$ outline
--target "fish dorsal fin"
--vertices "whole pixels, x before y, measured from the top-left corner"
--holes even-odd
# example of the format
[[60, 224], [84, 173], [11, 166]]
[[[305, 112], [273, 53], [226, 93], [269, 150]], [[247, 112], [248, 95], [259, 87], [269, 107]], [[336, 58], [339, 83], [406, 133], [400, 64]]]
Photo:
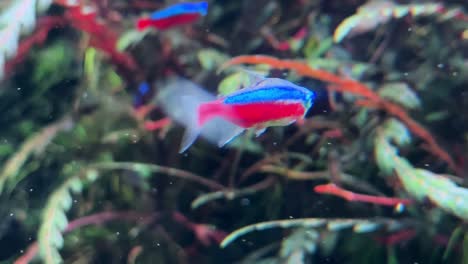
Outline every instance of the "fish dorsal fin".
[[241, 72], [242, 72], [247, 75], [249, 82], [249, 87], [255, 86], [260, 83], [268, 79], [264, 76], [254, 71], [243, 68], [239, 68]]
[[291, 87], [296, 85], [286, 80], [278, 78], [266, 78], [260, 82], [256, 83], [255, 88], [262, 88], [268, 86], [280, 86]]

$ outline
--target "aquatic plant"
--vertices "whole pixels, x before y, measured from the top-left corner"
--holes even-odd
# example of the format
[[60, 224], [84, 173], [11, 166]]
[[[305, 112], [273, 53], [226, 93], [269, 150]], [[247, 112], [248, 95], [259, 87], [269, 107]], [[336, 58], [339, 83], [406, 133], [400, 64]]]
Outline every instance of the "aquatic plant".
[[358, 8], [357, 13], [343, 20], [335, 30], [333, 37], [335, 42], [341, 42], [345, 37], [364, 33], [373, 30], [380, 24], [384, 24], [388, 22], [393, 18], [401, 18], [408, 15], [415, 17], [419, 16], [438, 15], [444, 20], [454, 19], [452, 18], [466, 19], [466, 15], [464, 15], [461, 9], [457, 9], [447, 10], [442, 3], [433, 3], [413, 4], [401, 5], [397, 4], [392, 1], [382, 0], [371, 0]]
[[[19, 1], [6, 1], [1, 5], [0, 16], [0, 39], [2, 39], [2, 44], [0, 48], [0, 80], [4, 79], [5, 71], [10, 71], [13, 66], [8, 64], [8, 60], [13, 59], [18, 53], [24, 56], [24, 53], [28, 51], [33, 44], [37, 42], [41, 42], [45, 41], [48, 30], [60, 24], [60, 20], [44, 19], [37, 21], [37, 15], [46, 11], [52, 3], [52, 0], [21, 0]], [[30, 34], [36, 26], [36, 24], [45, 30], [36, 32], [33, 37], [30, 38], [20, 46], [20, 39], [22, 36]], [[15, 62], [9, 62], [12, 64]]]

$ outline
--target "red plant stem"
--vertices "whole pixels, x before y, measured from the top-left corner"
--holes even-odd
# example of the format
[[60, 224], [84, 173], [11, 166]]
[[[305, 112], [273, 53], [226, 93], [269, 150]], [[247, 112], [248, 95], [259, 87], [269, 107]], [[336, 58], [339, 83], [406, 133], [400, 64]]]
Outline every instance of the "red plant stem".
[[411, 239], [416, 236], [416, 231], [413, 229], [405, 229], [407, 230], [402, 230], [385, 237], [376, 238], [377, 241], [388, 246], [392, 246], [402, 242], [407, 241]]
[[[94, 214], [76, 219], [68, 223], [67, 227], [63, 232], [63, 234], [67, 233], [84, 226], [91, 225], [97, 225], [102, 224], [109, 221], [116, 220], [139, 221], [146, 223], [155, 219], [159, 215], [155, 214], [144, 214], [137, 212], [132, 211], [122, 212], [114, 212], [110, 211], [108, 212], [103, 212]], [[36, 255], [38, 251], [38, 246], [37, 242], [33, 242], [28, 248], [25, 253], [14, 262], [14, 264], [26, 264], [30, 262]]]
[[273, 48], [277, 50], [284, 51], [289, 50], [290, 47], [288, 42], [280, 42], [273, 34], [269, 28], [265, 28], [261, 30], [261, 33], [266, 40]]
[[247, 55], [233, 58], [221, 66], [221, 70], [231, 65], [244, 64], [266, 64], [274, 68], [293, 70], [301, 75], [317, 79], [332, 84], [327, 86], [327, 89], [353, 94], [366, 98], [361, 103], [365, 102], [364, 106], [381, 108], [391, 115], [401, 120], [408, 128], [411, 132], [426, 142], [428, 146], [429, 151], [444, 161], [453, 169], [458, 171], [455, 163], [448, 153], [439, 146], [434, 138], [425, 128], [415, 121], [407, 114], [405, 110], [398, 105], [383, 99], [376, 93], [366, 86], [356, 81], [350, 79], [346, 79], [323, 70], [314, 69], [304, 63], [292, 60], [282, 60], [274, 57], [261, 55]]
[[307, 33], [307, 27], [303, 26], [305, 27], [302, 27], [294, 34], [293, 39], [296, 40], [302, 40], [306, 37]]
[[172, 218], [177, 222], [181, 224], [189, 229], [193, 229], [193, 226], [194, 224], [190, 222], [186, 216], [179, 212], [173, 212], [172, 214]]
[[72, 26], [87, 33], [91, 36], [90, 44], [95, 47], [103, 51], [109, 55], [113, 63], [126, 73], [137, 72], [138, 66], [131, 56], [116, 49], [117, 40], [118, 40], [117, 34], [104, 24], [97, 21], [97, 16], [94, 10], [86, 10], [80, 6], [73, 6], [68, 8], [66, 15], [65, 14]]
[[184, 226], [189, 229], [194, 233], [197, 238], [203, 245], [208, 246], [211, 244], [211, 240], [219, 244], [227, 235], [224, 231], [211, 229], [208, 225], [202, 224], [193, 223], [186, 217], [182, 213], [178, 212], [173, 212], [172, 215], [173, 220]]
[[157, 108], [156, 107], [156, 106], [152, 104], [147, 104], [149, 105], [144, 105], [139, 107], [135, 109], [133, 114], [137, 119], [142, 120], [152, 111]]
[[138, 66], [131, 56], [123, 52], [118, 51], [116, 47], [118, 36], [110, 28], [103, 24], [98, 22], [95, 11], [82, 8], [80, 1], [55, 0], [55, 3], [63, 6], [68, 9], [64, 17], [50, 16], [40, 18], [35, 31], [31, 36], [20, 42], [16, 57], [7, 62], [5, 66], [5, 71], [7, 75], [11, 73], [17, 64], [24, 60], [28, 51], [36, 44], [41, 44], [45, 41], [50, 30], [56, 27], [62, 27], [70, 23], [75, 28], [90, 34], [90, 45], [95, 47], [106, 53], [121, 72], [130, 80], [134, 78], [134, 74], [139, 72]]
[[438, 13], [442, 15], [449, 12], [453, 12], [453, 18], [459, 20], [464, 21], [468, 21], [468, 16], [461, 10], [451, 10], [447, 9], [443, 6], [439, 6], [441, 7], [437, 10], [437, 14]]
[[36, 256], [38, 249], [38, 244], [37, 242], [33, 242], [28, 248], [24, 254], [17, 259], [14, 263], [15, 264], [27, 264]]
[[126, 78], [131, 80], [135, 78], [134, 74], [140, 72], [138, 66], [132, 57], [127, 53], [118, 51], [116, 47], [118, 38], [118, 35], [108, 26], [104, 23], [98, 20], [97, 12], [90, 6], [84, 5], [83, 1], [79, 1], [55, 0], [55, 3], [61, 5], [66, 8], [65, 17], [72, 26], [77, 29], [87, 33], [90, 35], [90, 45], [102, 51], [107, 54], [118, 69]]
[[139, 245], [134, 247], [130, 250], [130, 251], [127, 258], [127, 263], [131, 264], [135, 263], [136, 259], [141, 253], [143, 251], [143, 247]]
[[386, 206], [395, 206], [401, 204], [407, 205], [412, 204], [412, 200], [406, 199], [385, 197], [368, 195], [359, 194], [343, 189], [332, 183], [328, 184], [315, 186], [314, 191], [322, 194], [329, 194], [338, 196], [343, 198], [349, 201], [362, 202], [376, 204]]
[[165, 127], [171, 124], [171, 119], [166, 117], [156, 121], [146, 121], [144, 124], [145, 129], [149, 131], [154, 131]]
[[334, 128], [336, 129], [331, 129], [326, 131], [323, 133], [323, 137], [328, 138], [335, 139], [344, 137], [344, 135], [343, 131], [339, 128]]
[[[265, 38], [274, 49], [281, 51], [286, 51], [290, 49], [291, 48], [290, 44], [288, 40], [283, 41], [279, 41], [273, 34], [269, 28], [265, 28], [261, 32]], [[304, 39], [307, 34], [307, 29], [306, 27], [302, 27], [302, 28], [298, 30], [299, 31], [295, 33], [291, 39], [292, 40], [299, 41], [303, 39]]]

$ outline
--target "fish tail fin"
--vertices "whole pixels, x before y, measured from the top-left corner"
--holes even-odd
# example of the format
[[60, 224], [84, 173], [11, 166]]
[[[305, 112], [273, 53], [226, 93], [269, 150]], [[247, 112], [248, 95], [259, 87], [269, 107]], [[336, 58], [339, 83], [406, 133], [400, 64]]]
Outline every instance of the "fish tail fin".
[[201, 131], [201, 129], [197, 127], [189, 126], [190, 127], [186, 127], [181, 143], [180, 150], [179, 148], [179, 153], [182, 153], [186, 151], [195, 141], [199, 135]]
[[147, 18], [142, 18], [138, 20], [136, 26], [137, 30], [142, 31], [148, 27], [151, 23], [151, 19]]
[[239, 127], [237, 127], [225, 133], [218, 141], [218, 147], [222, 147], [231, 142], [232, 140], [245, 131], [245, 128]]
[[190, 109], [194, 109], [191, 111], [193, 112], [185, 113], [190, 116], [189, 120], [190, 120], [186, 127], [186, 130], [182, 140], [181, 147], [179, 153], [183, 152], [189, 148], [200, 134], [203, 127], [206, 123], [215, 117], [220, 115], [226, 110], [226, 106], [219, 101], [207, 102], [200, 103], [193, 96], [183, 95], [181, 102], [187, 107], [188, 105]]
[[192, 96], [188, 95], [183, 95], [181, 98], [181, 103], [185, 108], [192, 110], [185, 113], [189, 117], [186, 126], [179, 151], [179, 153], [185, 152], [195, 141], [200, 134], [202, 127], [198, 122], [199, 118], [199, 110], [200, 102], [196, 101], [198, 100]]

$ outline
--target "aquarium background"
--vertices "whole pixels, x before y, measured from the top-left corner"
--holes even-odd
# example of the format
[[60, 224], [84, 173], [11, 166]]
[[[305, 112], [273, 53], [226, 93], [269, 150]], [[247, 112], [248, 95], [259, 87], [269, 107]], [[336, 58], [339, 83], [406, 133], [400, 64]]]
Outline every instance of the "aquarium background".
[[[468, 5], [466, 1], [302, 0], [209, 0], [207, 13], [179, 24], [181, 16], [165, 21], [167, 28], [150, 27], [138, 31], [137, 22], [154, 12], [181, 2], [148, 0], [111, 1], [101, 0], [2, 0], [0, 6], [0, 263], [420, 263], [468, 263]], [[231, 130], [231, 123], [221, 119], [207, 127], [187, 151], [179, 153], [182, 136], [195, 112], [179, 99], [188, 94], [200, 100], [215, 100], [252, 84], [251, 73], [284, 79], [316, 91], [317, 99], [303, 121], [286, 126], [270, 127], [259, 137], [250, 129], [222, 148], [217, 146], [217, 139]]]

